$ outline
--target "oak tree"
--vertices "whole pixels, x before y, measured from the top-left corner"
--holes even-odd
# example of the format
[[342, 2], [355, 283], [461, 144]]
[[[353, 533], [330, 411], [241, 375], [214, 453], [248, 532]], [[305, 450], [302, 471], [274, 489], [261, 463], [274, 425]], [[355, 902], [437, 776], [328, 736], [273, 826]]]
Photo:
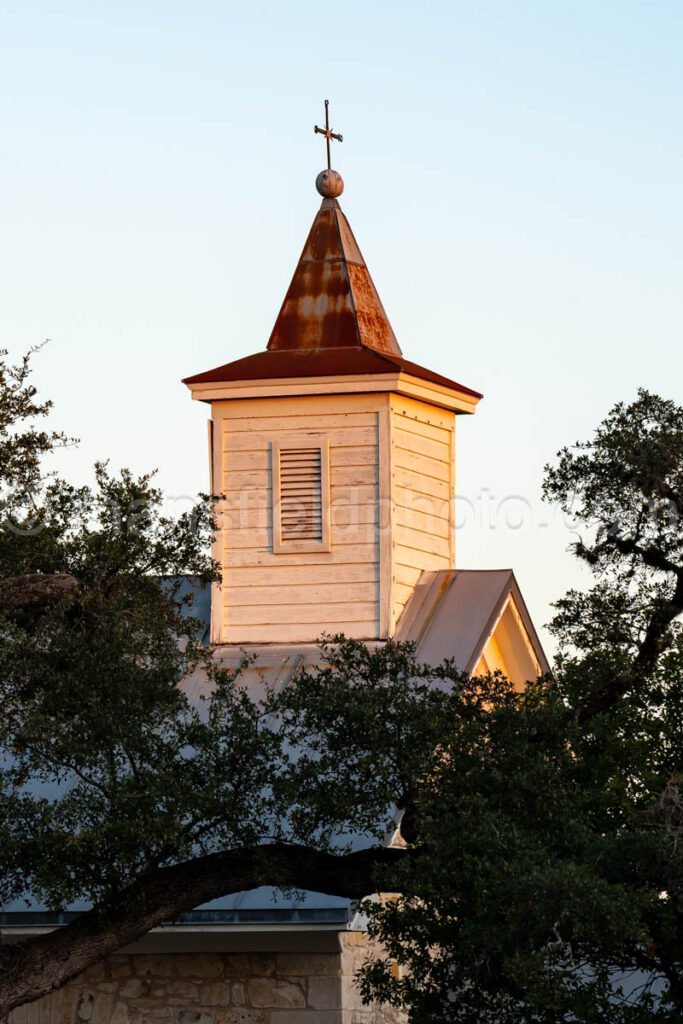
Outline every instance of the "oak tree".
[[[206, 542], [214, 526], [210, 500], [175, 520], [165, 516], [153, 478], [97, 467], [93, 486], [75, 487], [45, 471], [52, 451], [69, 440], [41, 426], [50, 406], [37, 400], [27, 360], [15, 367], [2, 360], [0, 378], [0, 903], [30, 898], [55, 911], [82, 900], [93, 908], [54, 932], [0, 948], [0, 1015], [63, 984], [97, 959], [208, 899], [261, 885], [311, 889], [359, 899], [380, 891], [394, 896], [366, 902], [370, 931], [384, 943], [388, 957], [368, 962], [360, 980], [365, 995], [402, 1005], [419, 1024], [679, 1021], [683, 1014], [683, 803], [678, 789], [683, 757], [683, 656], [679, 618], [683, 609], [683, 409], [647, 393], [613, 410], [590, 441], [563, 451], [546, 475], [546, 495], [576, 517], [583, 535], [574, 552], [595, 574], [594, 588], [559, 600], [553, 625], [560, 651], [554, 676], [518, 691], [500, 676], [469, 680], [449, 663], [434, 669], [416, 664], [411, 646], [390, 644], [372, 650], [341, 637], [327, 644], [321, 665], [301, 670], [282, 692], [255, 691], [213, 659], [180, 576], [204, 583], [215, 577]], [[185, 681], [199, 672], [211, 683], [207, 700], [191, 701]], [[403, 845], [385, 846], [396, 812], [402, 817]]]
[[402, 969], [398, 978], [386, 960], [375, 960], [363, 973], [364, 993], [410, 1007], [414, 1021], [513, 1024], [675, 1022], [683, 1019], [683, 656], [680, 616], [683, 610], [683, 408], [642, 390], [634, 402], [615, 406], [590, 440], [563, 450], [546, 470], [545, 494], [574, 519], [579, 536], [573, 552], [591, 571], [594, 583], [587, 591], [571, 591], [557, 603], [552, 627], [559, 649], [554, 678], [533, 682], [519, 694], [503, 679], [489, 682], [486, 704], [455, 720], [435, 771], [420, 787], [421, 846], [412, 864], [397, 866], [399, 898], [369, 905], [371, 929]]
[[[85, 901], [92, 909], [51, 933], [0, 947], [0, 1015], [61, 985], [92, 963], [163, 922], [218, 896], [263, 885], [300, 888], [358, 898], [377, 890], [382, 872], [407, 853], [384, 846], [392, 808], [423, 774], [449, 715], [447, 704], [460, 677], [450, 666], [436, 673], [414, 665], [410, 650], [391, 647], [375, 652], [344, 642], [330, 649], [326, 667], [300, 674], [284, 695], [243, 686], [238, 673], [223, 670], [202, 642], [203, 625], [194, 618], [187, 577], [201, 586], [216, 576], [208, 553], [213, 504], [207, 498], [176, 520], [165, 516], [153, 478], [96, 466], [94, 485], [76, 487], [49, 472], [49, 456], [69, 439], [42, 426], [51, 404], [39, 401], [30, 378], [30, 359], [14, 366], [2, 359], [0, 369], [0, 906], [23, 900], [56, 912]], [[192, 701], [184, 682], [199, 672], [208, 681], [209, 697]], [[346, 839], [357, 832], [367, 834], [366, 848], [352, 851]], [[318, 681], [331, 698], [325, 707], [314, 697]]]

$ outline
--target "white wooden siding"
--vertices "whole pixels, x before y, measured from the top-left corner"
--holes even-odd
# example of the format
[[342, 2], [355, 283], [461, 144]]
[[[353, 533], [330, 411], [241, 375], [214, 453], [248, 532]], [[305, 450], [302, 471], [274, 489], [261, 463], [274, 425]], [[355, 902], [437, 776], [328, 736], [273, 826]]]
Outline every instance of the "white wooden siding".
[[454, 487], [454, 414], [427, 404], [399, 396], [392, 396], [390, 400], [391, 414], [391, 479], [393, 512], [391, 621], [393, 630], [423, 570], [440, 570], [454, 567], [453, 503]]
[[[223, 585], [220, 591], [220, 617], [214, 617], [214, 639], [223, 643], [280, 642], [315, 640], [324, 633], [343, 632], [362, 639], [379, 636], [378, 453], [378, 414], [387, 397], [339, 395], [224, 402], [214, 405], [215, 443], [220, 449], [220, 479], [225, 497], [221, 509], [222, 526], [217, 552], [223, 567]], [[271, 442], [298, 447], [308, 435], [314, 445], [323, 435], [329, 443], [330, 467], [330, 551], [273, 553]]]
[[[213, 408], [214, 481], [222, 488], [221, 530], [213, 553], [223, 566], [223, 587], [216, 589], [212, 610], [212, 637], [217, 643], [294, 642], [315, 640], [324, 633], [343, 632], [360, 639], [390, 636], [424, 569], [446, 569], [454, 566], [454, 413], [398, 394], [314, 395], [215, 402]], [[323, 436], [329, 444], [330, 551], [273, 551], [272, 444], [284, 447], [319, 443]]]

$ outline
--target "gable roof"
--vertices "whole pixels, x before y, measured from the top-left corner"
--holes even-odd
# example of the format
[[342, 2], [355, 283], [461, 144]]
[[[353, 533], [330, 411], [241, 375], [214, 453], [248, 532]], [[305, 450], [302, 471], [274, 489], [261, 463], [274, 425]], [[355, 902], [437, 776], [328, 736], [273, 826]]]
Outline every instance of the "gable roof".
[[542, 674], [548, 674], [551, 670], [512, 569], [497, 570], [458, 570], [424, 571], [401, 616], [396, 633], [396, 640], [411, 640], [417, 644], [416, 655], [421, 662], [436, 665], [451, 657], [460, 669], [470, 673], [474, 671], [510, 600], [514, 603], [524, 634]]

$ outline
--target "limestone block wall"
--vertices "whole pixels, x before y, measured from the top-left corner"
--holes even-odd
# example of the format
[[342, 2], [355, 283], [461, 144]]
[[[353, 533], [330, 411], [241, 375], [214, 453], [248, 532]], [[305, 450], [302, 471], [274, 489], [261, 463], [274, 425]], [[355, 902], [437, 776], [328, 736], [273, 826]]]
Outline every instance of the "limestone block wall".
[[353, 982], [353, 973], [362, 960], [361, 944], [352, 941], [341, 955], [330, 953], [282, 953], [264, 954], [210, 953], [113, 956], [90, 969], [59, 992], [11, 1013], [6, 1024], [300, 1024], [394, 1024], [398, 1018], [380, 1008], [363, 1008]]
[[341, 998], [343, 1009], [340, 1019], [341, 1024], [406, 1024], [407, 1015], [392, 1007], [375, 1004], [368, 1006], [362, 1004], [360, 993], [355, 983], [355, 975], [369, 956], [382, 951], [369, 941], [366, 933], [359, 931], [349, 931], [339, 935], [341, 954], [339, 959], [341, 982]]

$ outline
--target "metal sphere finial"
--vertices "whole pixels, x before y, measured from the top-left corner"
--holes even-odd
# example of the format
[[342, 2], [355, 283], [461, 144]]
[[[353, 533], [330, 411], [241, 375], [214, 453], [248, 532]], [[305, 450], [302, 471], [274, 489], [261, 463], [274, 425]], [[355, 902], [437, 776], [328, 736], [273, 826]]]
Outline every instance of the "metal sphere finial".
[[339, 173], [332, 169], [325, 169], [319, 173], [316, 179], [316, 188], [320, 195], [326, 198], [336, 198], [342, 194], [344, 187], [343, 179]]

